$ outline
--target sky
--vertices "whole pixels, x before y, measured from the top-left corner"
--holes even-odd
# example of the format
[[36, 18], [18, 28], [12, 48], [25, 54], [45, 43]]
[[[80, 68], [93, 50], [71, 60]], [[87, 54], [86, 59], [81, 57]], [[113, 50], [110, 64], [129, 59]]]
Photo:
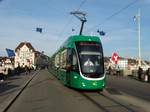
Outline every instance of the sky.
[[[45, 55], [51, 56], [61, 45], [69, 36], [74, 35], [79, 35], [80, 26], [81, 22], [74, 16], [69, 13], [77, 10], [87, 13], [86, 17], [87, 21], [83, 30], [83, 35], [94, 35], [99, 36], [102, 42], [104, 51], [104, 56], [111, 56], [113, 52], [117, 52], [119, 56], [127, 58], [138, 58], [138, 38], [137, 21], [134, 21], [133, 17], [138, 14], [139, 7], [141, 11], [141, 51], [142, 59], [150, 61], [150, 46], [149, 42], [150, 40], [149, 36], [150, 32], [150, 12], [149, 14], [150, 8], [150, 0], [0, 0], [0, 56], [4, 56], [8, 54], [6, 54], [5, 48], [9, 48], [14, 50], [20, 43], [26, 41], [31, 43], [35, 49], [39, 51], [44, 51]], [[107, 34], [105, 36], [101, 36], [97, 33], [97, 29], [102, 30]], [[43, 33], [36, 32], [36, 27], [40, 27], [43, 28]], [[72, 31], [73, 28], [76, 31]]]

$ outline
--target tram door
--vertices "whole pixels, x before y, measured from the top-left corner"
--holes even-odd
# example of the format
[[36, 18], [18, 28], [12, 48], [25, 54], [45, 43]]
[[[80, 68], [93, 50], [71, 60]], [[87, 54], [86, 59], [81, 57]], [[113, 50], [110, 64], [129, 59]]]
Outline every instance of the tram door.
[[71, 75], [75, 72], [79, 72], [78, 66], [77, 57], [76, 53], [74, 49], [68, 49], [67, 52], [67, 62], [66, 69], [67, 73], [66, 71], [66, 76], [67, 84], [70, 84], [71, 82]]

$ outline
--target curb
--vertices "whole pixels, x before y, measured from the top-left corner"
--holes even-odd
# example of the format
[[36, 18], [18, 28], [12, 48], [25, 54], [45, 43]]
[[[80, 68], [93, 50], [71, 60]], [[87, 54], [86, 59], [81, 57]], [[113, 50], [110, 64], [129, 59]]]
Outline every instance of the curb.
[[10, 95], [10, 99], [9, 100], [4, 102], [4, 107], [3, 105], [0, 109], [0, 112], [7, 112], [7, 111], [9, 108], [15, 101], [20, 95], [27, 86], [32, 80], [36, 75], [36, 74], [40, 72], [38, 71], [36, 72], [35, 72], [31, 78], [22, 86], [19, 88], [19, 90], [12, 95]]

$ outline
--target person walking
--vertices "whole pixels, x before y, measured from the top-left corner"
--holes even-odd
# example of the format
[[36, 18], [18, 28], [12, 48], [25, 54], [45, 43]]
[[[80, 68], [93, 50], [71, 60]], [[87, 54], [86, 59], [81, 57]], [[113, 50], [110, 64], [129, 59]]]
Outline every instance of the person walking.
[[31, 71], [31, 67], [29, 65], [27, 68], [29, 75]]
[[25, 68], [25, 73], [27, 76], [28, 72], [29, 74], [28, 67], [26, 64], [24, 70]]
[[4, 80], [4, 75], [5, 69], [2, 65], [1, 63], [0, 65], [0, 82], [3, 82]]
[[142, 80], [143, 70], [141, 67], [139, 67], [138, 72], [138, 79], [141, 81]]
[[120, 74], [120, 68], [121, 67], [117, 66], [116, 73], [116, 74], [119, 78]]
[[146, 76], [147, 74], [148, 80], [146, 81], [150, 82], [150, 69], [149, 67], [146, 71]]
[[111, 75], [112, 75], [112, 69], [110, 65], [108, 69], [108, 74]]

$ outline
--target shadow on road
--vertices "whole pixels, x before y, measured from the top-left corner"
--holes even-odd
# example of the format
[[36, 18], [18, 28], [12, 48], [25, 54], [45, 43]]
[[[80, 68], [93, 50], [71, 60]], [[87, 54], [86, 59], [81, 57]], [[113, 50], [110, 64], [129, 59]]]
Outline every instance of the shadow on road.
[[[3, 82], [5, 83], [1, 83], [0, 86], [0, 97], [2, 93], [7, 91], [15, 90], [13, 89], [19, 87], [19, 85], [14, 85], [9, 82]], [[13, 92], [14, 91], [12, 91], [12, 92]]]

